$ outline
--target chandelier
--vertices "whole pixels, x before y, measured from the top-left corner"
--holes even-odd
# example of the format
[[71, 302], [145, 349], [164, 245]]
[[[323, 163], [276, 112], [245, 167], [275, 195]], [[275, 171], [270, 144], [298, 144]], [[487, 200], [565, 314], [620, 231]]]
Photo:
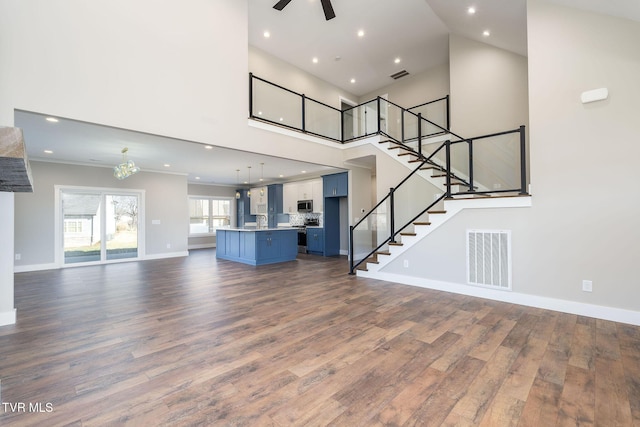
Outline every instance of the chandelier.
[[127, 160], [127, 154], [128, 148], [122, 148], [122, 159], [123, 157], [122, 163], [114, 167], [114, 175], [117, 179], [122, 180], [140, 171], [140, 168], [136, 166], [133, 160]]

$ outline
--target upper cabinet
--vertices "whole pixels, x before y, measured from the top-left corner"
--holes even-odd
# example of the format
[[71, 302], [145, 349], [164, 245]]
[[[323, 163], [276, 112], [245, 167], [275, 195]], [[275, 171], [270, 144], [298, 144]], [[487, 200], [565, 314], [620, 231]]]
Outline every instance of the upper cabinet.
[[295, 182], [283, 184], [283, 213], [288, 214], [292, 214], [297, 213], [298, 188], [298, 184], [299, 183]]
[[346, 172], [341, 173], [323, 176], [324, 197], [344, 197], [348, 196], [348, 173]]
[[293, 182], [283, 184], [283, 213], [289, 214], [293, 214], [297, 213], [297, 202], [300, 200], [313, 200], [313, 212], [323, 212], [323, 187], [322, 179], [317, 179]]
[[250, 210], [252, 215], [261, 214], [267, 214], [268, 194], [268, 187], [263, 186], [261, 187], [251, 188], [250, 190], [251, 194], [250, 199]]

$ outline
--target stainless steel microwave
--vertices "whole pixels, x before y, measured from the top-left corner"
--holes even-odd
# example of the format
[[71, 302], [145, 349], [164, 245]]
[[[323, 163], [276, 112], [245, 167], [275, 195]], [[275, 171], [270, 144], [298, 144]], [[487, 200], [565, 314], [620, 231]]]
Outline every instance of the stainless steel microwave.
[[311, 200], [299, 200], [297, 203], [297, 209], [298, 213], [309, 213], [313, 212], [313, 201]]

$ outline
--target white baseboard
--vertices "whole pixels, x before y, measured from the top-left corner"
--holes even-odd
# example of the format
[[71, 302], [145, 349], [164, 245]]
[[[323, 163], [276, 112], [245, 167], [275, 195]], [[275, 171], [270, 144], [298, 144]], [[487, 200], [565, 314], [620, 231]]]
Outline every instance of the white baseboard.
[[426, 279], [389, 273], [379, 272], [369, 275], [364, 271], [357, 271], [359, 276], [366, 277], [414, 286], [460, 294], [499, 301], [533, 307], [590, 317], [640, 326], [640, 312], [618, 308], [602, 306], [572, 301], [519, 293], [495, 290], [463, 284]]
[[213, 243], [208, 243], [210, 244], [205, 244], [189, 245], [188, 248], [189, 250], [196, 249], [200, 249], [215, 248], [217, 244]]
[[10, 311], [0, 312], [0, 326], [11, 325], [16, 323], [17, 313], [17, 309], [14, 308], [14, 309]]
[[180, 252], [165, 253], [157, 254], [153, 254], [151, 255], [147, 254], [144, 258], [144, 260], [160, 259], [169, 258], [180, 257], [184, 257], [189, 256], [189, 255], [188, 251], [182, 251]]
[[49, 270], [61, 268], [55, 263], [49, 263], [45, 264], [36, 264], [30, 265], [14, 266], [14, 273], [19, 273], [37, 271]]
[[[188, 251], [182, 251], [180, 252], [176, 252], [146, 255], [142, 258], [136, 258], [117, 260], [105, 263], [108, 264], [127, 262], [131, 262], [147, 260], [160, 259], [179, 257], [185, 257], [189, 255]], [[63, 268], [55, 263], [50, 263], [48, 264], [38, 264], [18, 266], [14, 266], [14, 273], [19, 273], [37, 271], [49, 270]], [[65, 268], [80, 267], [90, 265], [102, 265], [98, 262], [94, 262], [90, 263], [81, 263], [64, 265]]]

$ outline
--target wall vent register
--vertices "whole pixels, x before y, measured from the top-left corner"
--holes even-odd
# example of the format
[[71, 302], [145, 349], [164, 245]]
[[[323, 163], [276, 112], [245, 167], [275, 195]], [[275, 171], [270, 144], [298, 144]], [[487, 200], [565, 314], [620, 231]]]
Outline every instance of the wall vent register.
[[469, 284], [484, 286], [504, 290], [511, 290], [511, 232], [502, 230], [467, 230], [467, 276]]

